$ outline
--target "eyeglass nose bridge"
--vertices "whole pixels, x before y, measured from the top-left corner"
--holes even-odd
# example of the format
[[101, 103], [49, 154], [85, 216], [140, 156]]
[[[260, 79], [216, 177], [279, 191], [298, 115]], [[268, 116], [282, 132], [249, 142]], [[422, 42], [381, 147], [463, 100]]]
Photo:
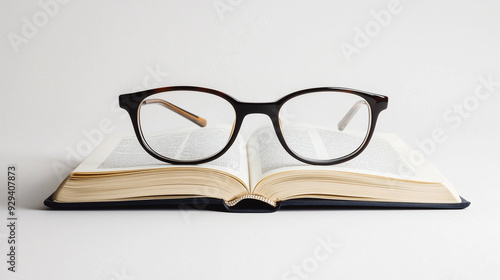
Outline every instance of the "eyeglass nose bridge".
[[250, 114], [263, 114], [267, 115], [272, 119], [278, 116], [279, 108], [280, 108], [278, 104], [274, 103], [245, 103], [239, 102], [241, 103], [236, 104], [237, 110], [241, 115], [239, 117], [243, 119], [246, 116]]

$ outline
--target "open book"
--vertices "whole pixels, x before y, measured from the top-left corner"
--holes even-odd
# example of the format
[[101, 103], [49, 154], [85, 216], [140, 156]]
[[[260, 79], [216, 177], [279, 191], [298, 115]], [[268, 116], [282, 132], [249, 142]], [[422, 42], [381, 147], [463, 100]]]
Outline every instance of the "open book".
[[[392, 134], [375, 134], [365, 151], [357, 157], [347, 162], [331, 166], [318, 166], [308, 165], [293, 158], [283, 149], [271, 127], [262, 127], [253, 133], [247, 143], [239, 137], [230, 149], [221, 157], [208, 163], [197, 165], [172, 165], [154, 159], [143, 150], [135, 137], [112, 134], [62, 182], [57, 191], [45, 201], [46, 206], [62, 209], [76, 209], [137, 206], [142, 207], [168, 205], [193, 205], [202, 198], [205, 206], [219, 206], [226, 210], [243, 211], [275, 210], [280, 208], [348, 206], [377, 207], [451, 208], [461, 209], [469, 205], [427, 160], [417, 166], [410, 164], [408, 159], [413, 151], [398, 137]], [[318, 143], [304, 141], [304, 148], [318, 149]]]

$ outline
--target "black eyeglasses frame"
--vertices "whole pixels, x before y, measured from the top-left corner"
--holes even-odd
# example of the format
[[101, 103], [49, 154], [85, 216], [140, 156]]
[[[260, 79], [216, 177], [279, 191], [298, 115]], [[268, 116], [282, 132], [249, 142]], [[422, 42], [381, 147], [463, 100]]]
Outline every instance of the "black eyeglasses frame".
[[[123, 94], [119, 96], [119, 105], [128, 112], [132, 122], [137, 139], [146, 152], [158, 160], [172, 164], [200, 164], [212, 161], [223, 155], [231, 146], [236, 139], [244, 119], [247, 115], [259, 113], [267, 115], [271, 120], [276, 134], [282, 146], [291, 156], [300, 161], [308, 164], [319, 165], [332, 165], [341, 163], [352, 159], [361, 153], [366, 147], [372, 137], [379, 114], [388, 107], [388, 97], [376, 94], [343, 87], [320, 87], [301, 90], [287, 95], [283, 97], [275, 102], [267, 103], [253, 103], [241, 102], [222, 92], [208, 88], [193, 86], [171, 86], [142, 91], [133, 93]], [[154, 151], [147, 143], [142, 134], [139, 122], [139, 109], [143, 100], [152, 95], [171, 91], [197, 91], [215, 95], [226, 100], [233, 106], [236, 116], [232, 132], [229, 140], [224, 148], [217, 153], [209, 157], [203, 159], [192, 161], [184, 161], [174, 160], [163, 156]], [[357, 95], [365, 100], [370, 107], [371, 121], [367, 135], [364, 141], [358, 149], [347, 155], [331, 160], [315, 160], [302, 157], [294, 153], [287, 145], [282, 132], [279, 117], [279, 113], [282, 106], [289, 100], [298, 96], [317, 92], [340, 92]]]

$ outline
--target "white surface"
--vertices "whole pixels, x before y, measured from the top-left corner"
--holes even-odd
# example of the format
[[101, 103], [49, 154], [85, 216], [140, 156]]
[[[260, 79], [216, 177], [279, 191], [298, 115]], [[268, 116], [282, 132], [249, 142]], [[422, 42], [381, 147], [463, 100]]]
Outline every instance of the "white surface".
[[[341, 50], [343, 44], [353, 44], [357, 29], [373, 26], [374, 16], [369, 12], [387, 9], [389, 1], [340, 2], [336, 1], [254, 1], [219, 0], [234, 5], [220, 18], [213, 5], [219, 1], [73, 1], [57, 6], [45, 25], [33, 30], [17, 48], [10, 43], [9, 34], [23, 35], [24, 19], [43, 21], [42, 8], [37, 1], [3, 1], [0, 5], [1, 62], [0, 169], [0, 212], [4, 213], [1, 224], [6, 224], [6, 167], [13, 162], [18, 165], [18, 273], [8, 272], [6, 264], [7, 226], [0, 226], [0, 279], [275, 279], [299, 277], [290, 273], [294, 265], [306, 265], [308, 279], [500, 279], [499, 204], [500, 85], [493, 86], [490, 96], [479, 101], [467, 117], [448, 112], [454, 105], [471, 102], [480, 76], [500, 81], [500, 16], [500, 3], [492, 1], [402, 1], [400, 11], [372, 37], [370, 42], [348, 60]], [[58, 163], [75, 167], [78, 161], [71, 157], [70, 150], [83, 149], [88, 141], [84, 132], [97, 130], [103, 123], [111, 128], [104, 131], [132, 131], [131, 123], [115, 105], [119, 94], [161, 85], [195, 85], [218, 89], [244, 101], [273, 101], [290, 92], [316, 86], [343, 86], [389, 95], [389, 108], [381, 114], [376, 131], [395, 132], [416, 149], [416, 142], [430, 137], [435, 129], [441, 128], [446, 138], [427, 156], [473, 205], [462, 211], [357, 210], [321, 211], [283, 211], [270, 214], [235, 214], [194, 211], [137, 210], [129, 211], [49, 211], [41, 204], [70, 170], [56, 173], [51, 166]], [[246, 119], [243, 132], [246, 136], [257, 126], [269, 121], [263, 115]], [[336, 244], [331, 251], [322, 251], [320, 239], [329, 239]], [[160, 74], [151, 74], [151, 69], [159, 69]]]

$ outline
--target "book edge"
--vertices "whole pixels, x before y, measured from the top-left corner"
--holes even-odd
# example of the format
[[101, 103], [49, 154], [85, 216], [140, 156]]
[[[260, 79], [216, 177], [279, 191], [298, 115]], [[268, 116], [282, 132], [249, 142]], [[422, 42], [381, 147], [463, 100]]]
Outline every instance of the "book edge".
[[[289, 209], [291, 210], [296, 209], [304, 210], [342, 208], [356, 209], [360, 208], [375, 209], [465, 209], [472, 203], [460, 196], [462, 202], [454, 203], [424, 203], [402, 202], [388, 202], [366, 201], [316, 199], [308, 199], [306, 198], [286, 200], [277, 202], [275, 207], [271, 208], [258, 207], [252, 208], [237, 209], [228, 205], [224, 200], [220, 199], [204, 197], [200, 198], [143, 200], [100, 202], [83, 202], [65, 203], [54, 201], [53, 197], [54, 193], [45, 199], [44, 205], [50, 208], [58, 210], [86, 210], [99, 209], [156, 208], [165, 208], [165, 207], [181, 209], [215, 210], [233, 212], [272, 212], [280, 209], [284, 210]], [[240, 201], [249, 200], [255, 200], [251, 198], [247, 198]], [[199, 201], [203, 201], [202, 205]]]

